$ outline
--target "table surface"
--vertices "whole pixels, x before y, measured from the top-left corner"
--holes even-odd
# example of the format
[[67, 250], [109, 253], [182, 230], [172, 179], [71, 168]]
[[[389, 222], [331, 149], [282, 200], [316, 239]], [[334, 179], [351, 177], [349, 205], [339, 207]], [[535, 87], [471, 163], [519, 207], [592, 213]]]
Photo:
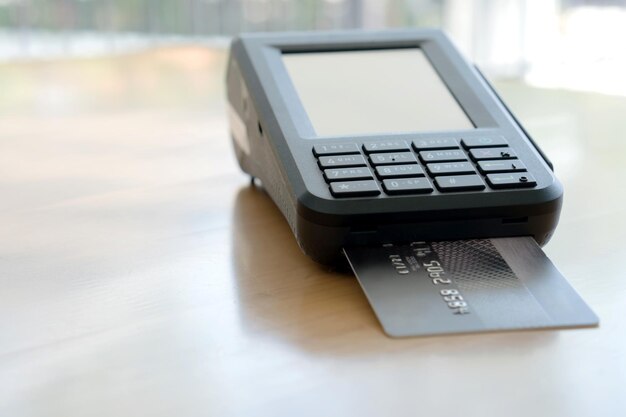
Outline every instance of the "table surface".
[[239, 171], [232, 153], [225, 116], [223, 84], [226, 52], [216, 48], [178, 47], [115, 57], [49, 62], [14, 62], [0, 65], [0, 223], [0, 416], [203, 416], [404, 415], [609, 416], [626, 415], [626, 319], [623, 310], [626, 288], [621, 262], [626, 260], [625, 130], [626, 98], [532, 88], [513, 81], [496, 82], [497, 88], [551, 158], [566, 191], [560, 226], [545, 251], [601, 318], [600, 328], [560, 331], [534, 331], [393, 340], [384, 335], [354, 277], [327, 271], [302, 255], [288, 227], [270, 200]]

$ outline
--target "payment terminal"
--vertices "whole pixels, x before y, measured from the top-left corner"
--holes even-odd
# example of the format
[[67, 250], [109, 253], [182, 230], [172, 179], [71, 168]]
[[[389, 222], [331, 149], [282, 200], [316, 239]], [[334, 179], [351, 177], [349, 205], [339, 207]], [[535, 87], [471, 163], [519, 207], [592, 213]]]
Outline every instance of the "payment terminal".
[[227, 89], [231, 133], [238, 162], [244, 171], [259, 181], [287, 220], [302, 250], [316, 261], [331, 266], [343, 259], [343, 248], [392, 243], [528, 236], [541, 245], [548, 241], [558, 222], [563, 190], [555, 176], [550, 162], [476, 68], [465, 60], [441, 30], [408, 30], [404, 31], [253, 34], [240, 36], [232, 43], [227, 75]]

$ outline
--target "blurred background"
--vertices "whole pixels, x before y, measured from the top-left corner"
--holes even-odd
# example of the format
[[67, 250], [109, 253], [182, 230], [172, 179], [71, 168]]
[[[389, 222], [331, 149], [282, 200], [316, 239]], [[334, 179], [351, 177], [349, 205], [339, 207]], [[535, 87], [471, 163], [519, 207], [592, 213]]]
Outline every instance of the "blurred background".
[[626, 71], [626, 45], [626, 0], [37, 0], [0, 0], [0, 60], [32, 59], [47, 59], [61, 57], [86, 57], [135, 51], [155, 46], [206, 43], [213, 45], [226, 45], [228, 38], [244, 31], [314, 30], [363, 28], [442, 27], [449, 33], [466, 55], [476, 62], [490, 75], [496, 77], [521, 78], [535, 85], [602, 92], [608, 94], [626, 95], [626, 83], [621, 80]]

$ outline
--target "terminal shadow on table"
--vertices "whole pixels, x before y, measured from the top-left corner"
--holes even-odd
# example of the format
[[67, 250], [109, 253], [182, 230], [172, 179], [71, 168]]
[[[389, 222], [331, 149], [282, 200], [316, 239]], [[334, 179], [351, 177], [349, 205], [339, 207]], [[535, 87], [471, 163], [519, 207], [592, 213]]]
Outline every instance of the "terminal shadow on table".
[[250, 186], [239, 189], [235, 200], [232, 223], [232, 258], [236, 289], [239, 302], [241, 325], [247, 329], [278, 337], [299, 347], [319, 353], [343, 353], [351, 355], [411, 346], [413, 353], [418, 346], [428, 346], [431, 350], [433, 344], [450, 345], [450, 337], [473, 339], [473, 345], [483, 347], [505, 342], [510, 350], [511, 340], [515, 340], [515, 349], [523, 350], [533, 346], [548, 343], [556, 338], [556, 332], [511, 332], [486, 335], [470, 335], [403, 339], [392, 340], [386, 337], [352, 273], [347, 271], [331, 271], [313, 261], [301, 252], [287, 223], [280, 212], [261, 188]]

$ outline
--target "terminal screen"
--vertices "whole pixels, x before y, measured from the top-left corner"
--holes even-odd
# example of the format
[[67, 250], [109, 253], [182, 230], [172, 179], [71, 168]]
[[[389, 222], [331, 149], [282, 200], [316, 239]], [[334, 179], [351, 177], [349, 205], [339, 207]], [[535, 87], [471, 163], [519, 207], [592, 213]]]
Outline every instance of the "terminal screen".
[[302, 104], [315, 131], [318, 136], [338, 136], [447, 131], [473, 129], [474, 126], [421, 49], [417, 48], [399, 49], [290, 53], [283, 54], [283, 61]]

